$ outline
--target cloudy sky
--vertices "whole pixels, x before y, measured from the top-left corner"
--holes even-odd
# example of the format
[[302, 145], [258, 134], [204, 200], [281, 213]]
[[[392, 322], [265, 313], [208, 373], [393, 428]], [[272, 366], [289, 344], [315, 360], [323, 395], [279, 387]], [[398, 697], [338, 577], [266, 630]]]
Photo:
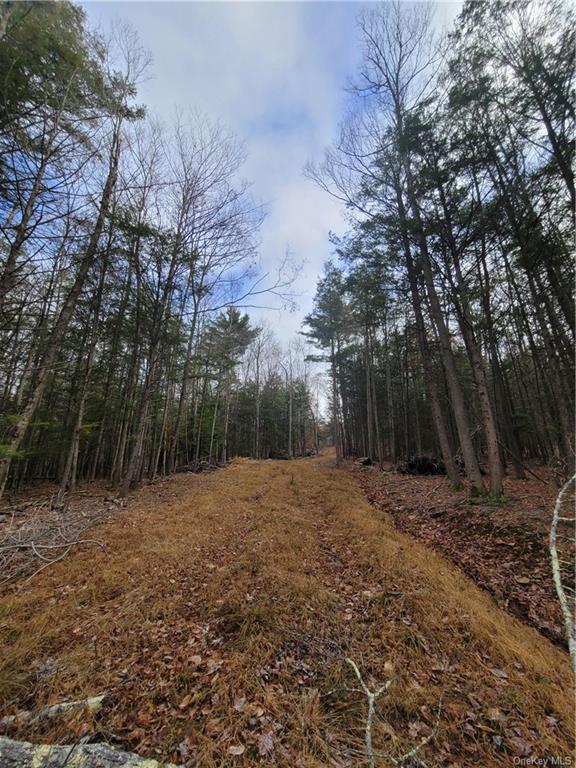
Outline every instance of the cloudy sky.
[[[164, 117], [179, 111], [196, 110], [227, 125], [246, 145], [248, 156], [243, 175], [251, 182], [254, 198], [267, 204], [269, 212], [261, 232], [261, 260], [264, 270], [273, 270], [289, 247], [296, 261], [304, 265], [294, 288], [298, 305], [296, 312], [263, 310], [252, 314], [269, 319], [281, 341], [285, 343], [298, 332], [303, 317], [311, 308], [317, 278], [330, 254], [329, 231], [343, 232], [346, 227], [342, 206], [304, 177], [303, 168], [308, 161], [321, 160], [324, 148], [335, 138], [347, 97], [343, 86], [358, 68], [360, 47], [355, 21], [364, 4], [360, 2], [145, 2], [84, 2], [91, 24], [107, 29], [114, 19], [130, 22], [153, 57], [152, 76], [141, 88], [141, 99], [152, 112]], [[458, 2], [439, 5], [439, 15], [445, 22], [457, 12]]]

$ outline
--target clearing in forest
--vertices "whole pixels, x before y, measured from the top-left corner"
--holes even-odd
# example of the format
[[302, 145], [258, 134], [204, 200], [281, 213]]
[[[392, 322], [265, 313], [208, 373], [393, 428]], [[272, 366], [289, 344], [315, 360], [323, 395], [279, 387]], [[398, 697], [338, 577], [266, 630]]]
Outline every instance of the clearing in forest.
[[501, 610], [456, 567], [394, 527], [387, 516], [369, 505], [351, 474], [322, 458], [288, 462], [238, 460], [219, 472], [205, 476], [179, 475], [145, 489], [123, 510], [99, 523], [90, 535], [105, 544], [106, 549], [80, 548], [17, 589], [12, 587], [0, 603], [1, 648], [0, 697], [3, 715], [106, 693], [105, 705], [96, 716], [77, 711], [55, 720], [18, 725], [9, 736], [44, 743], [74, 743], [84, 736], [160, 760], [205, 767], [265, 765], [294, 767], [367, 765], [365, 738], [367, 700], [348, 658], [355, 663], [369, 691], [392, 682], [376, 701], [372, 732], [374, 766], [387, 766], [425, 741], [411, 764], [433, 766], [511, 766], [526, 758], [568, 758], [572, 753], [572, 680], [567, 653]]

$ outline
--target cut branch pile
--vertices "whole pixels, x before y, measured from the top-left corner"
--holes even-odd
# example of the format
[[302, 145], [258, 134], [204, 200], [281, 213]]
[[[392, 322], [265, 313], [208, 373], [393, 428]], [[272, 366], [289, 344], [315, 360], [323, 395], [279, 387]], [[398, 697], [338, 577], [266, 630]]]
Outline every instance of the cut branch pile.
[[25, 578], [27, 581], [51, 565], [65, 558], [74, 547], [81, 545], [87, 545], [105, 549], [104, 544], [94, 539], [83, 537], [82, 534], [101, 520], [119, 508], [120, 504], [115, 499], [103, 507], [90, 506], [88, 510], [54, 505], [51, 501], [43, 499], [25, 508], [15, 506], [3, 508], [0, 513], [5, 519], [0, 531], [0, 586]]

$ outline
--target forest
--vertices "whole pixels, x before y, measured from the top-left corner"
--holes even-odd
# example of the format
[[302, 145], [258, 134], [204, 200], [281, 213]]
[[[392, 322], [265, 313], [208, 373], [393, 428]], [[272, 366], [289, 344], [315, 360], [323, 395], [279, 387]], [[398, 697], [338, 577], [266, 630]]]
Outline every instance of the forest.
[[299, 455], [315, 447], [318, 414], [310, 374], [301, 349], [281, 350], [268, 329], [254, 325], [242, 309], [264, 293], [289, 302], [290, 266], [287, 262], [272, 277], [257, 270], [256, 243], [263, 212], [238, 176], [245, 150], [225, 128], [198, 117], [163, 125], [137, 104], [137, 88], [150, 62], [132, 30], [119, 27], [108, 44], [87, 30], [80, 7], [65, 3], [3, 5], [3, 39], [0, 68], [5, 98], [2, 110], [1, 189], [3, 259], [0, 278], [0, 389], [0, 489], [44, 478], [59, 482], [63, 496], [80, 480], [109, 479], [125, 493], [144, 479], [236, 455], [267, 456], [271, 449]]
[[440, 57], [430, 37], [430, 19], [421, 8], [370, 14], [361, 21], [365, 61], [353, 87], [358, 104], [343, 123], [339, 143], [328, 151], [323, 163], [308, 170], [312, 177], [351, 207], [353, 227], [334, 242], [336, 258], [319, 283], [314, 311], [306, 320], [311, 338], [325, 351], [332, 375], [333, 432], [339, 456], [362, 455], [381, 461], [431, 453], [440, 457], [453, 484], [459, 484], [459, 461], [473, 492], [486, 491], [480, 465], [487, 465], [490, 494], [500, 496], [506, 466], [522, 479], [527, 461], [554, 465], [563, 480], [571, 474], [574, 459], [573, 254], [574, 195], [573, 160], [573, 17], [560, 3], [467, 3], [449, 40], [449, 53]]
[[[446, 29], [430, 2], [356, 3], [355, 71], [349, 71], [333, 140], [300, 169], [307, 185], [342, 210], [342, 229], [324, 232], [329, 257], [317, 271], [308, 253], [269, 253], [263, 243], [274, 200], [261, 200], [246, 172], [251, 142], [198, 107], [159, 114], [142, 98], [156, 63], [133, 27], [122, 21], [102, 32], [84, 5], [66, 0], [0, 2], [0, 768], [133, 766], [206, 768], [269, 765], [285, 768], [412, 768], [573, 764], [576, 639], [574, 623], [575, 334], [574, 291], [575, 12], [565, 0], [464, 0]], [[306, 19], [333, 18], [348, 4], [286, 3]], [[239, 13], [257, 19], [265, 4], [241, 2]], [[190, 3], [198, 17], [212, 13], [212, 3]], [[288, 339], [286, 316], [298, 317], [299, 330]], [[302, 274], [310, 288], [310, 301], [295, 288]], [[177, 3], [165, 3], [167, 17], [178, 19]]]
[[[316, 447], [319, 411], [306, 358], [314, 360], [313, 350], [281, 351], [265, 329], [253, 324], [242, 310], [264, 292], [289, 302], [290, 264], [273, 276], [257, 270], [257, 237], [264, 212], [238, 177], [245, 149], [225, 129], [200, 118], [161, 124], [138, 104], [137, 88], [149, 65], [147, 54], [127, 27], [106, 44], [87, 29], [80, 8], [63, 3], [3, 6], [1, 150], [2, 268], [0, 279], [1, 486], [17, 487], [31, 479], [57, 480], [65, 493], [81, 479], [107, 478], [126, 491], [143, 479], [235, 455], [267, 456], [271, 449], [300, 455]], [[352, 227], [334, 240], [334, 260], [326, 267], [305, 332], [330, 368], [331, 429], [338, 454], [396, 462], [428, 453], [440, 457], [452, 482], [460, 483], [459, 462], [475, 492], [485, 488], [479, 464], [488, 464], [490, 494], [500, 495], [506, 465], [522, 478], [526, 461], [553, 464], [565, 479], [573, 462], [573, 209], [573, 20], [567, 7], [552, 0], [545, 3], [475, 3], [466, 4], [442, 57], [431, 34], [430, 12], [417, 8], [389, 17], [367, 15], [361, 22], [365, 62], [353, 85], [353, 101], [338, 142], [308, 174], [349, 206]]]

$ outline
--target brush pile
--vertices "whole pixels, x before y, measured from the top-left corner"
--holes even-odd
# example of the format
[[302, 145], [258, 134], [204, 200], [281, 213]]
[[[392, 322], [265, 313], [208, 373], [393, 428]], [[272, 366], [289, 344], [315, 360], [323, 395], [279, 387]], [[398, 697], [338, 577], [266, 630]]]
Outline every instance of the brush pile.
[[88, 504], [82, 502], [81, 496], [72, 503], [58, 504], [53, 496], [42, 496], [34, 499], [26, 504], [18, 504], [0, 509], [0, 586], [25, 578], [29, 579], [51, 565], [65, 558], [73, 548], [82, 545], [104, 548], [102, 543], [84, 536], [86, 531], [122, 506], [121, 501], [114, 499], [105, 499], [101, 504], [93, 497]]

